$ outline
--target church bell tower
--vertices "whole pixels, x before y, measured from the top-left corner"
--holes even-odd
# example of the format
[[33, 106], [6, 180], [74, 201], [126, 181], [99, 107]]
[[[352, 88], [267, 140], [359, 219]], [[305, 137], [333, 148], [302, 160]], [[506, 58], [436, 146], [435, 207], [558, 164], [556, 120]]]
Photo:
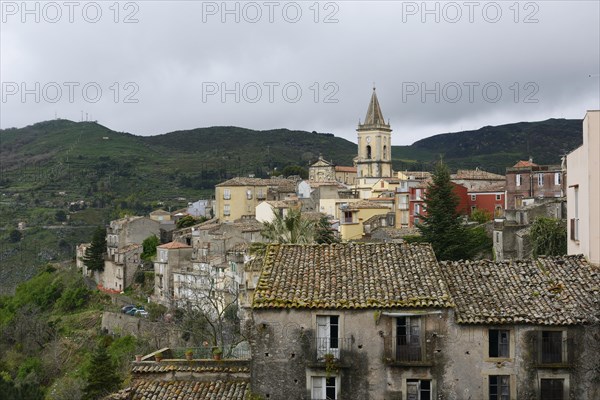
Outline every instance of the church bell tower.
[[357, 130], [358, 138], [358, 155], [356, 158], [357, 178], [369, 178], [392, 177], [391, 150], [391, 134], [392, 130], [389, 124], [385, 123], [374, 87], [365, 119], [363, 123], [359, 123]]

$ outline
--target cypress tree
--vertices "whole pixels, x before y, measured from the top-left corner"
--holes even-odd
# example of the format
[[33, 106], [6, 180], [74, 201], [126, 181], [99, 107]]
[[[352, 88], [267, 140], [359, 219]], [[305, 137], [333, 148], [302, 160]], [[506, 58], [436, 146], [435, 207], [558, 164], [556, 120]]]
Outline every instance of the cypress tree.
[[452, 260], [467, 259], [472, 256], [475, 249], [471, 246], [472, 236], [464, 224], [461, 216], [457, 210], [459, 199], [454, 192], [448, 168], [440, 161], [436, 166], [432, 176], [432, 182], [428, 185], [424, 200], [426, 208], [426, 214], [419, 217], [423, 222], [417, 226], [421, 233], [423, 241], [431, 243], [434, 252], [439, 260]]
[[84, 400], [93, 400], [101, 398], [119, 389], [121, 382], [121, 378], [118, 374], [104, 343], [99, 343], [92, 355], [91, 363], [87, 372], [87, 384], [84, 390]]
[[95, 271], [104, 271], [104, 259], [103, 257], [106, 251], [106, 232], [104, 228], [98, 227], [95, 231], [93, 235], [90, 247], [87, 248], [85, 254], [83, 258], [84, 265], [89, 269]]

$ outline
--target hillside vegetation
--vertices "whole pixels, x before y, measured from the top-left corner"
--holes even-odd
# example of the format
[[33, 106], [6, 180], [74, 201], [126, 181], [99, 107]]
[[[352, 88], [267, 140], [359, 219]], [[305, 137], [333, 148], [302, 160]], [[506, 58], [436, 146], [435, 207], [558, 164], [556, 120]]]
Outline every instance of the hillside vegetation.
[[[58, 119], [20, 128], [0, 129], [0, 293], [13, 293], [17, 284], [35, 275], [40, 265], [73, 258], [76, 244], [88, 241], [94, 228], [125, 214], [143, 214], [160, 207], [172, 210], [186, 206], [187, 202], [212, 197], [214, 185], [228, 178], [252, 174], [258, 177], [267, 177], [291, 166], [307, 167], [321, 155], [340, 165], [351, 165], [358, 147], [350, 141], [329, 134], [282, 129], [258, 131], [235, 127], [214, 127], [172, 132], [157, 136], [145, 137], [115, 131], [94, 122], [76, 122]], [[541, 122], [527, 122], [484, 128], [474, 131], [441, 134], [417, 142], [410, 146], [394, 146], [391, 151], [395, 170], [431, 170], [434, 161], [442, 156], [451, 169], [476, 167], [499, 173], [519, 160], [532, 156], [537, 163], [560, 163], [560, 156], [581, 144], [581, 120], [552, 119]], [[22, 221], [28, 225], [22, 232], [15, 232], [18, 223]], [[403, 135], [397, 127], [393, 135]]]

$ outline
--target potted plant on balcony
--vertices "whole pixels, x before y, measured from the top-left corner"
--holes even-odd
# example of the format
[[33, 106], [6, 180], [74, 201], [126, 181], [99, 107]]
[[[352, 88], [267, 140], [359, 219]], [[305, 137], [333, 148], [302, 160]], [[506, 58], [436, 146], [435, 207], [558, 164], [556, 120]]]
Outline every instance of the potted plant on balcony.
[[330, 374], [335, 374], [337, 373], [339, 368], [335, 355], [331, 353], [326, 353], [323, 357], [323, 359], [325, 363], [325, 367], [326, 373], [328, 378], [332, 375]]
[[156, 362], [160, 362], [163, 358], [163, 356], [162, 352], [158, 351], [160, 352], [155, 353], [155, 360]]
[[223, 352], [221, 348], [219, 347], [213, 347], [212, 351], [213, 359], [216, 360], [221, 360], [222, 354]]
[[191, 349], [187, 349], [185, 352], [185, 356], [186, 360], [191, 361], [193, 358], [193, 350]]

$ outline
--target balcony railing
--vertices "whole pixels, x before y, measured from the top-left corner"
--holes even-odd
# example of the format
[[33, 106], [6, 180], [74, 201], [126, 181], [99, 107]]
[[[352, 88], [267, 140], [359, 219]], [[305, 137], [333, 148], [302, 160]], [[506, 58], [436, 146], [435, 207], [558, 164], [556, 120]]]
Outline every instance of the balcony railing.
[[574, 347], [572, 339], [566, 339], [558, 337], [536, 337], [533, 343], [533, 351], [536, 355], [534, 359], [539, 367], [562, 367], [567, 366], [573, 361], [573, 351]]
[[326, 359], [329, 354], [333, 355], [333, 358], [340, 360], [344, 351], [350, 350], [352, 343], [351, 338], [325, 337], [317, 337], [314, 341], [314, 348], [313, 353], [315, 356], [315, 361], [322, 362]]
[[427, 355], [422, 335], [421, 337], [409, 337], [402, 335], [404, 336], [388, 336], [384, 338], [385, 360], [390, 363], [411, 364], [430, 364], [431, 361]]

